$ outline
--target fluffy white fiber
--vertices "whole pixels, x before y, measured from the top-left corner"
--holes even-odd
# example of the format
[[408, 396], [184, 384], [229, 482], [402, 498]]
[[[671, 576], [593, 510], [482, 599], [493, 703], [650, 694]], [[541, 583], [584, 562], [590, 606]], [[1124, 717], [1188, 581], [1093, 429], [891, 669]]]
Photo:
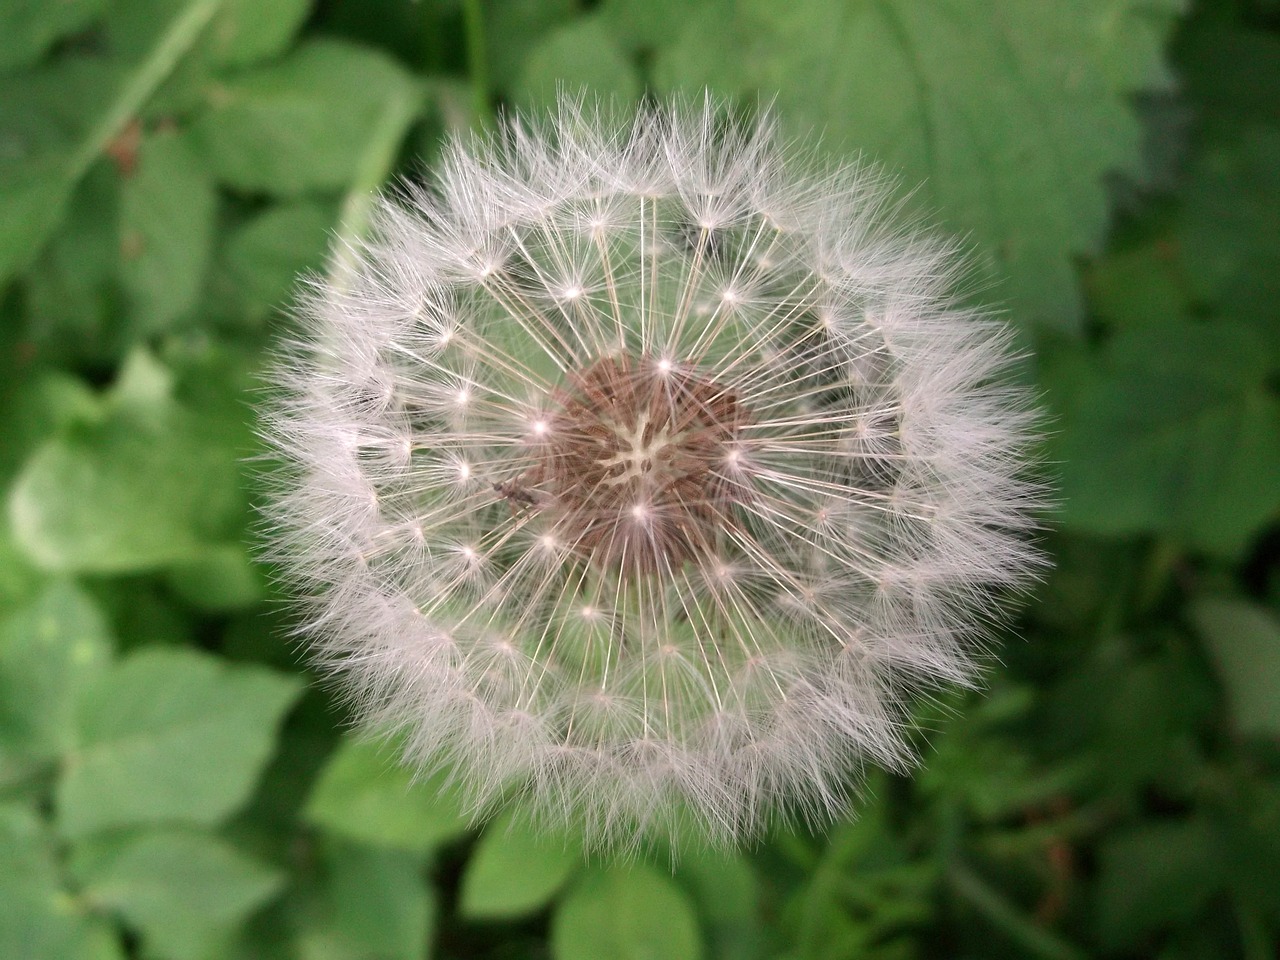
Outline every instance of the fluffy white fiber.
[[893, 227], [878, 180], [859, 167], [822, 168], [781, 141], [769, 116], [745, 123], [716, 102], [648, 108], [626, 117], [568, 100], [546, 121], [512, 121], [487, 140], [453, 143], [431, 185], [381, 200], [375, 227], [332, 281], [315, 283], [299, 313], [301, 332], [275, 372], [281, 390], [265, 421], [282, 468], [270, 508], [272, 557], [307, 603], [304, 631], [317, 662], [336, 677], [369, 728], [401, 734], [410, 764], [450, 768], [480, 815], [513, 801], [545, 823], [580, 825], [592, 844], [614, 847], [685, 827], [717, 843], [750, 839], [779, 815], [827, 819], [849, 808], [862, 764], [908, 765], [903, 709], [912, 693], [974, 678], [973, 650], [1001, 595], [1023, 583], [1039, 561], [1024, 537], [1039, 496], [1024, 474], [1032, 415], [1025, 392], [1001, 381], [1010, 356], [1000, 324], [953, 305], [954, 256], [947, 246]]

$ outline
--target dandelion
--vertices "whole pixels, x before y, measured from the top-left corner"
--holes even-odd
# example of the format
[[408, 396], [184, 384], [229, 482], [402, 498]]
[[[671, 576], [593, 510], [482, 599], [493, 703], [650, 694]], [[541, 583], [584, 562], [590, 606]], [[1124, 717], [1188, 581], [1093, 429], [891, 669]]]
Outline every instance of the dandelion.
[[1003, 594], [1023, 583], [1039, 559], [1025, 540], [1038, 489], [1025, 479], [1025, 450], [1033, 420], [1025, 393], [1001, 379], [1011, 357], [1000, 325], [953, 302], [954, 254], [946, 245], [891, 228], [882, 183], [858, 166], [823, 167], [781, 141], [770, 115], [746, 122], [712, 101], [644, 108], [624, 120], [579, 101], [564, 101], [549, 121], [511, 121], [488, 140], [453, 143], [432, 186], [382, 200], [372, 234], [356, 246], [340, 279], [315, 285], [301, 311], [302, 335], [277, 370], [283, 395], [268, 414], [268, 434], [285, 465], [272, 506], [274, 557], [310, 604], [304, 628], [319, 665], [336, 676], [368, 726], [401, 734], [410, 764], [451, 769], [479, 816], [513, 800], [547, 824], [577, 823], [590, 843], [612, 847], [687, 827], [717, 843], [753, 838], [779, 816], [826, 820], [850, 808], [863, 764], [909, 765], [904, 715], [914, 693], [975, 678], [975, 649]]

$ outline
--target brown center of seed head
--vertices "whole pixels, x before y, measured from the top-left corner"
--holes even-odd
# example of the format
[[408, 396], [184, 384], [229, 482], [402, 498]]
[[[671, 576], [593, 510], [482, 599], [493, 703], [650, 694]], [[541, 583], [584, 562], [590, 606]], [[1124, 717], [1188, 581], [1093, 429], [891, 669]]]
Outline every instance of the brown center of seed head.
[[551, 514], [556, 529], [584, 558], [626, 573], [660, 573], [713, 553], [725, 530], [734, 526], [732, 504], [744, 502], [747, 492], [735, 468], [737, 437], [750, 420], [734, 391], [699, 372], [647, 357], [637, 360], [625, 355], [603, 358], [570, 377], [557, 393], [544, 438], [538, 443], [537, 464], [524, 478], [544, 494], [541, 506]]

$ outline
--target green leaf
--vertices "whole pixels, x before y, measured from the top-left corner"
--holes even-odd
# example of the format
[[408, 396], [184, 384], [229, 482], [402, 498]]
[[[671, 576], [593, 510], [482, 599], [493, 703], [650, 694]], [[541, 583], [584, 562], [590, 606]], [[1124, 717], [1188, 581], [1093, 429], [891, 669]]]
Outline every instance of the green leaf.
[[284, 52], [312, 10], [312, 0], [224, 0], [207, 33], [201, 49], [208, 54], [213, 62], [226, 67], [243, 66], [268, 59]]
[[642, 87], [638, 72], [598, 17], [586, 17], [571, 22], [547, 34], [529, 53], [515, 85], [516, 92], [525, 99], [541, 103], [550, 103], [560, 88], [571, 93], [585, 91], [593, 95], [625, 103], [639, 97]]
[[208, 548], [198, 557], [188, 562], [175, 565], [166, 572], [166, 582], [173, 591], [195, 609], [215, 613], [232, 612], [250, 607], [260, 602], [266, 596], [266, 584], [264, 570], [252, 560], [245, 543], [230, 543]]
[[0, 78], [0, 140], [6, 147], [0, 154], [0, 181], [6, 185], [0, 193], [0, 281], [26, 266], [34, 258], [46, 237], [59, 223], [77, 180], [88, 169], [78, 170], [80, 145], [86, 142], [94, 117], [108, 111], [111, 91], [119, 83], [115, 64], [78, 58], [13, 77]]
[[0, 957], [40, 960], [124, 960], [124, 952], [114, 931], [89, 914], [81, 903], [60, 889], [52, 842], [35, 812], [15, 805], [0, 805], [0, 922]]
[[46, 360], [117, 364], [132, 338], [128, 318], [122, 315], [123, 298], [119, 275], [119, 176], [115, 167], [106, 163], [96, 163], [81, 182], [68, 203], [65, 220], [51, 238], [26, 276], [28, 315], [26, 334]]
[[[76, 427], [45, 442], [30, 458], [14, 484], [7, 507], [16, 540], [38, 566], [51, 571], [109, 573], [139, 571], [200, 560], [209, 545], [240, 535], [245, 513], [239, 459], [245, 451], [229, 444], [225, 424], [209, 410], [201, 412], [178, 403], [169, 394], [168, 371], [140, 351], [125, 366], [109, 417], [101, 423]], [[158, 380], [137, 397], [128, 392], [142, 375]]]
[[1280, 737], [1280, 619], [1264, 608], [1246, 601], [1203, 596], [1195, 601], [1190, 610], [1191, 617], [1205, 643], [1225, 689], [1235, 729], [1241, 734]]
[[273, 65], [238, 74], [212, 87], [206, 111], [196, 121], [191, 131], [220, 181], [242, 191], [295, 195], [309, 190], [342, 189], [355, 181], [366, 146], [387, 103], [418, 98], [416, 84], [406, 72], [381, 54], [339, 41], [313, 40]]
[[1135, 91], [1165, 82], [1159, 52], [1182, 0], [1083, 0], [1070, 4], [1045, 4], [1037, 0], [793, 0], [738, 0], [704, 3], [660, 53], [654, 70], [660, 87], [696, 92], [707, 86], [730, 93], [776, 95], [779, 114], [798, 133], [823, 132], [824, 142], [880, 161], [951, 224], [973, 238], [983, 259], [994, 263], [1003, 280], [998, 294], [1023, 321], [1070, 329], [1079, 326], [1080, 306], [1073, 257], [1099, 248], [1107, 227], [1110, 207], [1102, 178], [1116, 171], [1139, 176], [1141, 131], [1130, 104]]
[[549, 837], [524, 821], [509, 816], [488, 824], [463, 873], [459, 910], [465, 918], [480, 920], [510, 918], [533, 912], [545, 907], [581, 863], [580, 851], [569, 845], [567, 838]]
[[302, 689], [298, 679], [257, 667], [228, 665], [209, 655], [186, 649], [145, 649], [123, 660], [84, 692], [78, 710], [79, 744], [67, 760], [57, 787], [58, 827], [65, 836], [80, 836], [108, 828], [167, 821], [213, 825], [245, 804], [274, 748], [278, 726]]
[[396, 850], [377, 849], [327, 838], [321, 848], [321, 880], [304, 904], [295, 908], [293, 918], [297, 928], [297, 947], [299, 960], [425, 960], [434, 922], [435, 902], [433, 891], [425, 884], [423, 856]]
[[301, 201], [275, 205], [247, 222], [230, 235], [223, 257], [226, 283], [232, 288], [232, 295], [251, 320], [259, 321], [284, 307], [302, 272], [306, 270], [320, 270], [337, 214], [332, 205], [313, 201]]
[[133, 314], [140, 336], [159, 330], [193, 307], [201, 288], [212, 247], [216, 198], [212, 181], [184, 135], [170, 131], [144, 137], [138, 152], [136, 168], [122, 183], [120, 199], [120, 242], [122, 283], [132, 299]]
[[552, 919], [551, 947], [554, 960], [595, 960], [606, 957], [622, 960], [694, 960], [702, 955], [702, 946], [693, 908], [686, 894], [669, 879], [646, 865], [637, 864], [633, 867], [618, 866], [606, 871], [592, 871], [585, 874], [560, 903]]
[[1092, 313], [1115, 326], [1160, 326], [1192, 316], [1193, 298], [1181, 264], [1168, 240], [1161, 237], [1126, 250], [1112, 251], [1089, 267], [1086, 279]]
[[611, 33], [628, 52], [648, 52], [660, 47], [672, 36], [672, 25], [680, 23], [682, 18], [689, 10], [689, 0], [604, 0], [600, 5], [600, 14]]
[[1084, 531], [1113, 535], [1160, 532], [1190, 545], [1222, 555], [1239, 552], [1260, 524], [1280, 510], [1280, 405], [1266, 387], [1267, 354], [1249, 328], [1230, 324], [1173, 323], [1121, 330], [1098, 366], [1078, 372], [1077, 382], [1064, 386], [1073, 398], [1057, 404], [1062, 417], [1050, 450], [1062, 476], [1063, 521]]
[[219, 5], [220, 0], [189, 0], [151, 19], [145, 41], [133, 56], [121, 61], [104, 58], [68, 58], [47, 68], [0, 81], [0, 177], [6, 188], [0, 192], [0, 282], [28, 264], [61, 219], [68, 197], [98, 156], [188, 52]]
[[424, 853], [464, 835], [470, 827], [457, 797], [444, 787], [445, 778], [442, 774], [418, 780], [410, 770], [397, 764], [388, 747], [361, 741], [346, 741], [340, 746], [322, 772], [303, 815], [311, 823], [347, 837], [369, 843]]
[[577, 9], [576, 0], [490, 0], [484, 4], [486, 52], [493, 84], [501, 89], [508, 89], [519, 75], [530, 50], [552, 29], [572, 21]]
[[102, 12], [106, 4], [104, 0], [8, 0], [0, 6], [0, 73], [34, 64], [58, 38], [90, 26]]
[[279, 891], [284, 879], [278, 872], [241, 853], [217, 837], [191, 832], [157, 829], [74, 850], [72, 866], [85, 896], [102, 908], [118, 914], [128, 926], [142, 935], [147, 954], [180, 960], [201, 960], [229, 939], [243, 921]]
[[692, 857], [680, 863], [678, 877], [690, 889], [706, 928], [712, 955], [723, 960], [748, 960], [765, 955], [766, 934], [761, 914], [761, 885], [748, 858], [740, 854], [714, 854]]
[[1109, 836], [1101, 845], [1099, 872], [1096, 888], [1098, 933], [1104, 947], [1112, 951], [1144, 942], [1147, 937], [1172, 924], [1189, 921], [1221, 885], [1228, 866], [1224, 859], [1226, 852], [1219, 830], [1202, 818], [1151, 823]]
[[71, 582], [55, 582], [30, 604], [0, 621], [0, 782], [4, 781], [11, 755], [22, 759], [47, 760], [57, 759], [72, 747], [75, 735], [74, 712], [78, 697], [107, 667], [112, 654], [112, 642], [106, 622], [94, 601]]

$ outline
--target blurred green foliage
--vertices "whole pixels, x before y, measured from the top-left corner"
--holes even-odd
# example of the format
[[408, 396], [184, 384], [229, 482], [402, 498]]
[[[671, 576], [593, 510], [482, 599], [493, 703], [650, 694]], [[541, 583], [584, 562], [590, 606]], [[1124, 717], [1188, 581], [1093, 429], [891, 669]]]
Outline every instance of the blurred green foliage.
[[[960, 957], [1273, 958], [1280, 926], [1280, 12], [1275, 0], [438, 0], [0, 0], [0, 627], [0, 957], [27, 960], [414, 960], [418, 958], [731, 960]], [[823, 150], [864, 155], [900, 178], [907, 208], [942, 220], [972, 251], [978, 291], [1015, 322], [1052, 417], [1044, 457], [1061, 490], [1046, 538], [1056, 564], [1002, 648], [988, 692], [921, 705], [922, 770], [913, 780], [871, 775], [861, 818], [814, 835], [797, 828], [741, 855], [686, 851], [678, 864], [585, 861], [572, 837], [544, 838], [507, 819], [472, 832], [442, 783], [414, 783], [385, 750], [344, 734], [342, 712], [299, 665], [270, 575], [251, 561], [255, 390], [299, 270], [323, 270], [329, 241], [362, 230], [371, 190], [430, 161], [444, 132], [488, 122], [493, 106], [544, 103], [559, 83], [624, 98], [702, 89], [776, 102], [795, 133], [824, 132]]]

